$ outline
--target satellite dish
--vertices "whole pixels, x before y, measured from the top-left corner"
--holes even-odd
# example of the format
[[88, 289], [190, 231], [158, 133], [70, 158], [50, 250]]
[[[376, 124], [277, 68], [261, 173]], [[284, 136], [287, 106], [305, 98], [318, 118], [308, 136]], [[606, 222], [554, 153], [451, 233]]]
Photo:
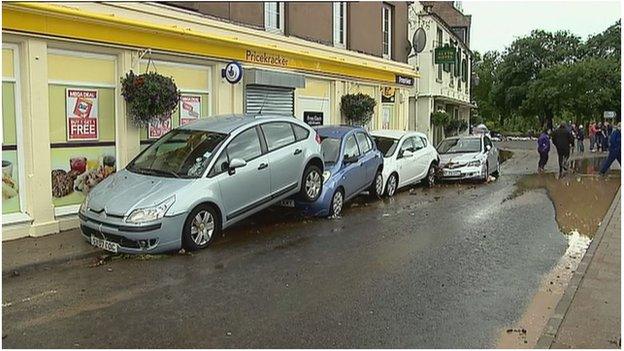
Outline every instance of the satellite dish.
[[416, 54], [417, 54], [423, 51], [425, 47], [426, 41], [426, 34], [425, 30], [421, 27], [416, 30], [412, 38], [412, 46]]

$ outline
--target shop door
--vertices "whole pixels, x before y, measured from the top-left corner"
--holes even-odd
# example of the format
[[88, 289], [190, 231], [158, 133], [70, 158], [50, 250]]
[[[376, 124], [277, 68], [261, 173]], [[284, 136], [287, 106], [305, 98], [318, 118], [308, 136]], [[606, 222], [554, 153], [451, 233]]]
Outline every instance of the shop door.
[[290, 88], [256, 85], [247, 85], [245, 91], [245, 112], [252, 114], [272, 114], [294, 116], [294, 89]]

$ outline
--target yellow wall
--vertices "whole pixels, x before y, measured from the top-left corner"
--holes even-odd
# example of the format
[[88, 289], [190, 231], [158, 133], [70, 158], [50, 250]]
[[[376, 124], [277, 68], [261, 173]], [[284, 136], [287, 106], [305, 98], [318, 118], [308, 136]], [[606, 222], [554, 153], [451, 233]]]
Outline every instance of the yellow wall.
[[101, 84], [106, 84], [115, 85], [117, 81], [115, 69], [115, 61], [90, 57], [86, 58], [66, 55], [52, 54], [48, 54], [48, 80], [58, 80], [76, 82], [95, 82]]
[[13, 50], [9, 49], [2, 49], [2, 74], [3, 78], [14, 78], [14, 67]]
[[[160, 74], [169, 77], [173, 77], [175, 83], [180, 90], [198, 90], [205, 91], [209, 90], [210, 71], [208, 67], [204, 68], [188, 66], [173, 66], [165, 63], [153, 62], [150, 66], [150, 71], [156, 70]], [[147, 62], [141, 62], [138, 73], [144, 73], [146, 70]]]
[[310, 78], [305, 78], [305, 88], [296, 89], [299, 96], [316, 97], [329, 98], [330, 94], [330, 81]]

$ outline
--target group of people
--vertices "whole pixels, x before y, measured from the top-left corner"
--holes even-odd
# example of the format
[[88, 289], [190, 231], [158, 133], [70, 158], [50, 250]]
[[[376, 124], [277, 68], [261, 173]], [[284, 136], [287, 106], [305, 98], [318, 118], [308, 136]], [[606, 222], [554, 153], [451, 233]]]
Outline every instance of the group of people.
[[[557, 151], [559, 168], [559, 176], [561, 177], [568, 168], [568, 160], [575, 147], [576, 142], [578, 152], [584, 153], [584, 148], [585, 130], [582, 124], [577, 126], [569, 122], [567, 123], [561, 123], [558, 128], [551, 132], [548, 128], [543, 131], [538, 139], [538, 152], [540, 156], [538, 163], [538, 172], [542, 173], [547, 162], [550, 149], [551, 140]], [[601, 123], [592, 122], [589, 125], [590, 152], [609, 152], [607, 158], [603, 163], [600, 170], [600, 175], [605, 175], [612, 163], [616, 160], [620, 163], [621, 153], [620, 149], [621, 141], [620, 123], [614, 128], [609, 122]]]

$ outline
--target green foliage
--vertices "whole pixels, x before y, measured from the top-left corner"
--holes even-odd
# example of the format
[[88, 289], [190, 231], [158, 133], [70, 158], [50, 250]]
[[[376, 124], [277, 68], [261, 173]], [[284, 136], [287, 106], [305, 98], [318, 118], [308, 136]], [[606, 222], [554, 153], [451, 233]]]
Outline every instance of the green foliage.
[[444, 127], [448, 125], [448, 124], [451, 119], [450, 115], [445, 111], [441, 110], [430, 113], [432, 114], [430, 118], [431, 122], [434, 126], [440, 126]]
[[127, 104], [128, 113], [136, 126], [147, 126], [149, 122], [155, 119], [166, 119], [170, 117], [172, 113], [178, 105], [180, 97], [180, 93], [172, 78], [166, 77], [154, 72], [150, 72], [138, 75], [136, 76], [132, 70], [121, 79], [122, 89], [122, 94]]
[[359, 93], [357, 94], [350, 94], [342, 96], [341, 101], [341, 111], [347, 120], [353, 124], [360, 125], [366, 125], [372, 118], [376, 102], [373, 98], [365, 94]]
[[491, 130], [526, 132], [530, 130], [538, 131], [543, 125], [551, 125], [553, 120], [565, 115], [575, 122], [586, 122], [592, 119], [600, 119], [604, 110], [620, 111], [620, 53], [621, 25], [619, 21], [602, 32], [584, 41], [566, 31], [550, 32], [536, 30], [526, 37], [518, 38], [503, 52], [487, 52], [483, 55], [476, 54], [473, 69], [476, 75], [478, 84], [473, 87], [472, 93], [479, 110], [478, 114]]
[[444, 128], [445, 134], [450, 136], [451, 135], [456, 135], [463, 131], [467, 129], [468, 125], [466, 121], [457, 119], [450, 119]]

